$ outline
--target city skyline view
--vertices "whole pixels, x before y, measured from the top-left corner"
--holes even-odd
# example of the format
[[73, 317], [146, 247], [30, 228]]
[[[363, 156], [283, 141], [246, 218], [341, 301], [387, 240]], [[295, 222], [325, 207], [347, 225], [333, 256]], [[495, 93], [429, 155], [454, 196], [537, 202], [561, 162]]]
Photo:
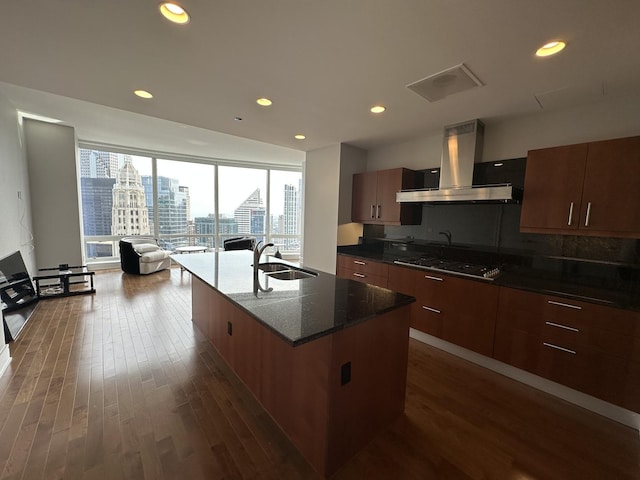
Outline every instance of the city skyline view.
[[[215, 168], [211, 165], [158, 159], [156, 165], [156, 196], [154, 200], [154, 179], [151, 174], [152, 158], [84, 149], [80, 149], [80, 169], [84, 234], [90, 236], [132, 235], [157, 234], [166, 249], [198, 243], [214, 247], [215, 221]], [[301, 173], [293, 171], [271, 171], [270, 183], [269, 215], [267, 219], [267, 170], [220, 165], [218, 169], [219, 179], [219, 235], [251, 235], [261, 238], [277, 235], [299, 236], [301, 228]], [[299, 238], [285, 237], [276, 242], [286, 249], [299, 249]], [[94, 251], [89, 256], [109, 256], [114, 253]], [[88, 245], [88, 249], [108, 247]]]

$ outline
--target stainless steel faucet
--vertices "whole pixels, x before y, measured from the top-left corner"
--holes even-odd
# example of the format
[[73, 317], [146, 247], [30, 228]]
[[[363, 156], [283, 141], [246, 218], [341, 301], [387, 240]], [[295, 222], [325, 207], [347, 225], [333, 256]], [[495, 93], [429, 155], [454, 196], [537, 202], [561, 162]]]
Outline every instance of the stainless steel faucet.
[[254, 249], [253, 274], [253, 292], [256, 297], [259, 291], [267, 293], [273, 290], [272, 286], [266, 289], [261, 286], [259, 280], [258, 272], [259, 272], [258, 266], [259, 266], [261, 256], [265, 249], [269, 247], [273, 247], [275, 245], [272, 243], [267, 243], [260, 247], [263, 241], [258, 241]]
[[452, 242], [452, 235], [451, 231], [447, 230], [439, 232], [439, 234], [443, 235], [447, 238], [448, 242], [448, 245], [451, 246]]

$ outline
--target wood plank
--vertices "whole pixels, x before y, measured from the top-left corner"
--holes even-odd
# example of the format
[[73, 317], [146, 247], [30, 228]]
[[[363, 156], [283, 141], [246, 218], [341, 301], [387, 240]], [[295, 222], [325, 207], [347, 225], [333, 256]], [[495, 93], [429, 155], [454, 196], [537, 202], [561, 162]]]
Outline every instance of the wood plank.
[[[67, 479], [84, 478], [133, 479], [213, 478], [320, 479], [318, 475], [191, 322], [191, 279], [177, 268], [147, 276], [124, 275], [119, 271], [96, 273], [96, 295], [43, 300], [10, 351], [16, 355], [0, 382], [0, 479], [27, 478]], [[331, 479], [518, 478], [573, 479], [596, 478], [637, 479], [640, 468], [640, 442], [638, 432], [411, 339], [405, 413], [343, 466]], [[277, 389], [268, 394], [277, 402]]]

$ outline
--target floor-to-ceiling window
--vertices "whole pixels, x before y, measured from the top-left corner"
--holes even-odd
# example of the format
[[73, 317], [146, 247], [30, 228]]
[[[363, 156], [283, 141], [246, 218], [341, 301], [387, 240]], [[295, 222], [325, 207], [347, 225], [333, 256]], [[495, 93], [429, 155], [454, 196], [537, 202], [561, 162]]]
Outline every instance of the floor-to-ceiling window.
[[[157, 222], [157, 236], [164, 249], [171, 250], [181, 246], [200, 245], [215, 249], [215, 166], [209, 164], [157, 159], [156, 191], [157, 201], [153, 213], [154, 222]], [[149, 178], [150, 185], [153, 180]]]
[[257, 241], [272, 242], [279, 251], [291, 259], [299, 256], [301, 241], [301, 198], [302, 178], [301, 171], [265, 166], [242, 167], [204, 159], [167, 159], [160, 156], [143, 156], [81, 145], [80, 152], [80, 182], [86, 257], [88, 263], [118, 259], [118, 239], [131, 235], [153, 235], [166, 250], [189, 245], [205, 246], [210, 249], [222, 248], [224, 239], [243, 236], [255, 237]]
[[79, 154], [80, 185], [82, 208], [82, 224], [85, 241], [85, 254], [88, 259], [106, 259], [118, 257], [117, 242], [121, 237], [131, 235], [153, 235], [153, 226], [150, 222], [149, 209], [143, 178], [152, 174], [152, 158], [120, 153], [81, 148]]
[[270, 191], [269, 195], [270, 201], [271, 236], [270, 240], [283, 255], [294, 255], [300, 251], [300, 237], [302, 230], [301, 202], [302, 180], [301, 172], [270, 170]]
[[219, 176], [219, 207], [220, 234], [221, 240], [232, 237], [245, 236], [255, 237], [257, 241], [264, 241], [268, 228], [268, 222], [266, 197], [267, 193], [267, 170], [263, 169], [249, 168], [230, 166], [220, 166], [218, 170]]

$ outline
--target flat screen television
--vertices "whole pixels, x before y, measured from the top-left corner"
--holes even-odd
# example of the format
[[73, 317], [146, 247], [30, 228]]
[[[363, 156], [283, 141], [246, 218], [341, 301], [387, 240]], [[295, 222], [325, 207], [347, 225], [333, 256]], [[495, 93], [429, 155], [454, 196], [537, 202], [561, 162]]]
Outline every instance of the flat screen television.
[[37, 301], [37, 296], [32, 282], [23, 260], [20, 250], [15, 252], [0, 259], [0, 298], [3, 312], [6, 313], [19, 309], [33, 302]]

